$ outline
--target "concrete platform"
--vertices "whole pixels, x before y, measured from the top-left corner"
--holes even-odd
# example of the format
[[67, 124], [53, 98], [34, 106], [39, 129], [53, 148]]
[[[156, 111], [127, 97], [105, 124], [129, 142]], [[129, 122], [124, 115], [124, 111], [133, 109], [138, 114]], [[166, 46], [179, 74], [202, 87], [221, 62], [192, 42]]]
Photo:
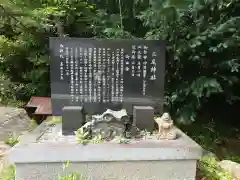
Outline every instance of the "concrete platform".
[[12, 148], [10, 152], [10, 161], [16, 164], [16, 180], [56, 180], [59, 173], [63, 172], [62, 167], [64, 162], [69, 160], [71, 164], [67, 170], [80, 172], [85, 177], [84, 180], [88, 178], [91, 180], [195, 180], [196, 172], [196, 166], [197, 160], [201, 158], [202, 150], [200, 146], [178, 129], [179, 139], [170, 141], [166, 140], [158, 140], [154, 137], [149, 137], [143, 140], [134, 140], [127, 144], [119, 144], [116, 142], [108, 142], [100, 144], [91, 144], [85, 145], [77, 144], [74, 136], [61, 136], [61, 124], [54, 126], [50, 126], [43, 122], [35, 131], [22, 137], [19, 144]]

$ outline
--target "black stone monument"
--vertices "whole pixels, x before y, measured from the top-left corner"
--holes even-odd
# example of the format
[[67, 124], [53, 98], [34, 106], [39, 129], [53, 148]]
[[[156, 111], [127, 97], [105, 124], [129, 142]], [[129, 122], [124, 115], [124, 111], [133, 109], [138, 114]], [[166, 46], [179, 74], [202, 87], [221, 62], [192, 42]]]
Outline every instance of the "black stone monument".
[[107, 108], [116, 109], [125, 108], [131, 115], [134, 106], [152, 106], [157, 112], [161, 113], [163, 104], [164, 94], [165, 55], [165, 45], [163, 41], [155, 40], [101, 40], [91, 39], [73, 38], [56, 37], [50, 38], [51, 76], [51, 88], [52, 110], [53, 115], [62, 115], [64, 106], [81, 106], [89, 114], [98, 113], [103, 111]]

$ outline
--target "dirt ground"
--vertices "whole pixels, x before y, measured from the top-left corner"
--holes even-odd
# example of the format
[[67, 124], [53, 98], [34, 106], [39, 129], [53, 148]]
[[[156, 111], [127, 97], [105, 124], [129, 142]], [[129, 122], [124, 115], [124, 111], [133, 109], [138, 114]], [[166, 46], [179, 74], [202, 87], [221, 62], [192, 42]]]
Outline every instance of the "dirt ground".
[[9, 151], [11, 147], [7, 145], [3, 142], [0, 141], [0, 173], [2, 172], [3, 168], [7, 166], [8, 165], [7, 156], [7, 152]]

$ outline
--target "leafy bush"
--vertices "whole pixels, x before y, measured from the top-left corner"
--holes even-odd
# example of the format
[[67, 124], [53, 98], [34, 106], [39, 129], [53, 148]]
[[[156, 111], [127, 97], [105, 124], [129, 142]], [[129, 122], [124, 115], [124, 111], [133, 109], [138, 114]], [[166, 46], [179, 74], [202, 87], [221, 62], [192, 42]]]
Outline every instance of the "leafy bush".
[[[163, 12], [166, 18], [162, 20], [161, 12], [154, 6], [150, 7], [139, 16], [144, 22], [146, 26], [151, 27], [146, 36], [147, 39], [166, 39], [168, 46], [168, 57], [166, 73], [166, 104], [177, 116], [179, 121], [194, 120], [196, 117], [196, 112], [201, 106], [203, 102], [207, 101], [210, 96], [217, 93], [223, 93], [227, 100], [231, 101], [235, 99], [233, 86], [239, 82], [238, 70], [239, 70], [239, 54], [236, 50], [240, 48], [239, 37], [240, 33], [239, 29], [240, 17], [238, 17], [236, 12], [239, 11], [238, 1], [215, 1], [201, 1], [201, 4], [192, 4], [187, 10], [183, 10], [176, 6], [167, 7], [173, 9], [169, 20], [169, 12]], [[160, 2], [158, 6], [163, 6]]]
[[[83, 177], [80, 173], [74, 172], [70, 172], [72, 173], [66, 173], [68, 174], [64, 173], [67, 174], [63, 176], [59, 175], [58, 177], [58, 180], [86, 180], [88, 179], [83, 179]], [[63, 170], [65, 173], [65, 171], [68, 167], [69, 169], [70, 161], [66, 161], [68, 162], [65, 164], [63, 164]]]
[[196, 119], [197, 113], [204, 103], [208, 101], [212, 95], [221, 94], [224, 98], [224, 102], [231, 103], [239, 99], [239, 80], [240, 34], [239, 0], [201, 0], [191, 1], [185, 0], [181, 1], [135, 0], [124, 1], [120, 0], [94, 0], [54, 1], [50, 0], [29, 2], [29, 0], [2, 1], [0, 8], [0, 57], [1, 61], [0, 76], [14, 88], [7, 88], [0, 98], [6, 103], [6, 99], [27, 100], [33, 95], [45, 96], [50, 95], [48, 47], [48, 36], [64, 36], [104, 38], [141, 39], [162, 39], [167, 42], [166, 84], [165, 105], [180, 122], [192, 121]]
[[14, 136], [9, 137], [5, 142], [5, 144], [7, 144], [11, 146], [12, 147], [16, 145], [18, 142], [19, 144], [19, 137], [17, 137], [13, 135]]
[[216, 159], [212, 158], [210, 158], [206, 157], [199, 161], [198, 167], [200, 171], [200, 175], [206, 179], [217, 180], [234, 180], [234, 179], [229, 173], [225, 172], [222, 170], [221, 169], [217, 163]]
[[13, 90], [11, 87], [5, 88], [0, 97], [2, 103], [6, 103], [7, 99], [11, 99], [27, 101], [31, 95], [47, 96], [50, 95], [50, 83], [49, 79], [50, 75], [49, 71], [48, 38], [51, 36], [88, 36], [89, 32], [91, 35], [91, 27], [90, 23], [92, 20], [91, 16], [94, 16], [94, 6], [90, 5], [83, 0], [67, 1], [62, 0], [58, 1], [46, 0], [48, 1], [34, 1], [34, 4], [28, 0], [18, 0], [14, 1], [10, 0], [1, 2], [0, 9], [0, 16], [1, 20], [0, 25], [0, 57], [1, 61], [0, 70], [0, 83], [14, 86]]
[[15, 166], [12, 165], [2, 170], [2, 172], [0, 172], [0, 180], [15, 180], [16, 170], [15, 171]]

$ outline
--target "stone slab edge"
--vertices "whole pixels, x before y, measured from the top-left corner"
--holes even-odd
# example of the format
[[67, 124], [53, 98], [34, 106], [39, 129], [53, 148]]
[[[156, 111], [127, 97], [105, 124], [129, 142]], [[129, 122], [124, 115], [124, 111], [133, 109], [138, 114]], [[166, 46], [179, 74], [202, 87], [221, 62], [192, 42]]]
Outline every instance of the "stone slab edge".
[[111, 161], [135, 161], [168, 160], [197, 160], [201, 158], [202, 154], [202, 148], [195, 142], [180, 130], [178, 129], [182, 137], [186, 143], [183, 145], [176, 145], [179, 140], [167, 141], [159, 141], [159, 143], [150, 143], [128, 144], [107, 143], [97, 144], [91, 144], [85, 145], [67, 142], [52, 142], [38, 143], [37, 141], [40, 136], [44, 133], [49, 126], [46, 122], [41, 123], [35, 130], [25, 135], [21, 138], [20, 143], [15, 146], [10, 150], [9, 155], [10, 162], [17, 163], [33, 163], [56, 162], [64, 162], [69, 160], [72, 162], [88, 162]]
[[115, 161], [142, 161], [179, 160], [197, 160], [201, 158], [201, 152], [198, 150], [192, 150], [180, 148], [169, 148], [165, 147], [161, 148], [125, 148], [121, 147], [117, 148], [112, 148], [100, 147], [97, 145], [77, 146], [72, 146], [66, 145], [61, 147], [52, 145], [53, 146], [43, 145], [45, 146], [28, 147], [27, 145], [25, 149], [13, 149], [9, 157], [11, 162], [16, 163], [34, 163], [57, 162], [64, 162], [68, 161], [75, 162], [92, 162]]
[[32, 131], [30, 131], [30, 132], [23, 135], [19, 137], [19, 143], [14, 146], [14, 147], [18, 147], [23, 145], [25, 144], [36, 143], [38, 139], [42, 136], [47, 129], [48, 129], [49, 125], [45, 120], [44, 122], [43, 122]]

